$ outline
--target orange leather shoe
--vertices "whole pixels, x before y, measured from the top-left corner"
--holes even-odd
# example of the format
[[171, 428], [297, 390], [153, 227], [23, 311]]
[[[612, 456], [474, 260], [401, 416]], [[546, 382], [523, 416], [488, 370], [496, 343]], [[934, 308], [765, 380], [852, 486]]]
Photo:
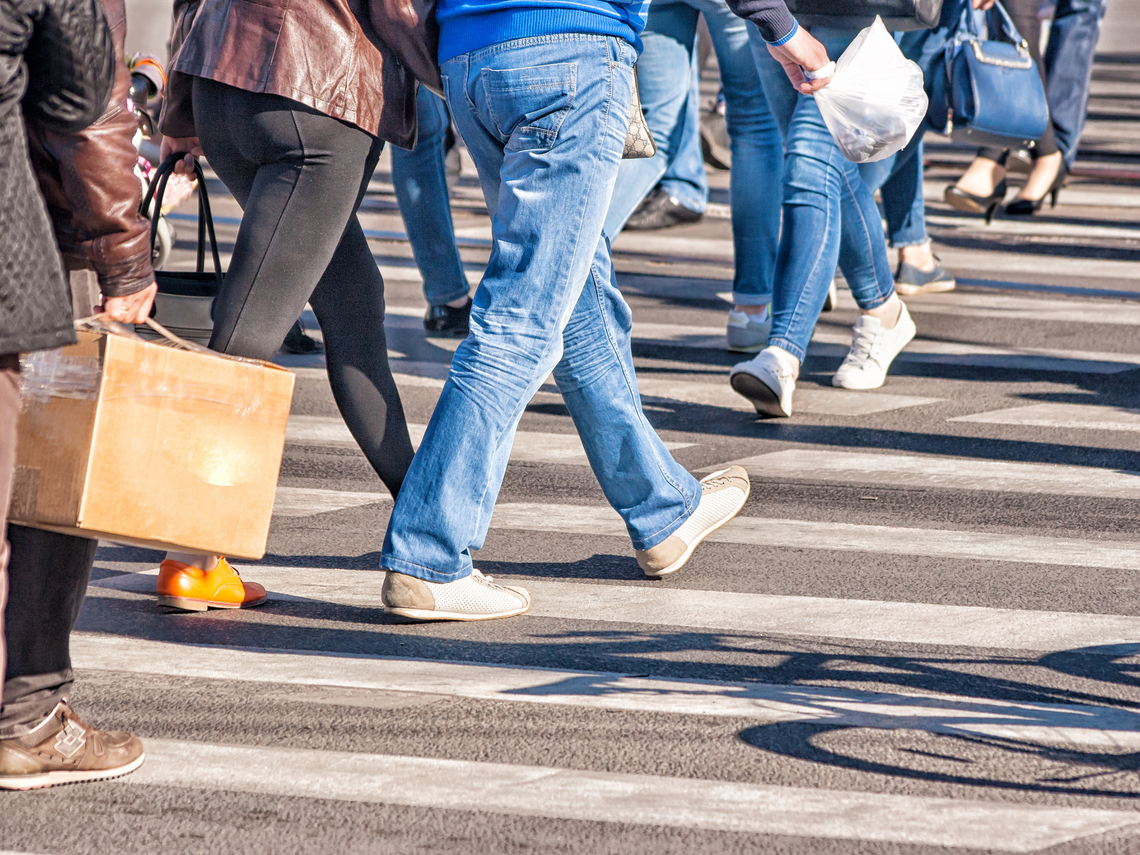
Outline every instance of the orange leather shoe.
[[265, 588], [257, 583], [243, 581], [237, 571], [232, 568], [224, 557], [219, 557], [217, 565], [209, 572], [172, 560], [164, 560], [160, 565], [157, 587], [159, 605], [189, 611], [205, 611], [210, 608], [231, 609], [257, 606], [265, 602], [267, 597]]

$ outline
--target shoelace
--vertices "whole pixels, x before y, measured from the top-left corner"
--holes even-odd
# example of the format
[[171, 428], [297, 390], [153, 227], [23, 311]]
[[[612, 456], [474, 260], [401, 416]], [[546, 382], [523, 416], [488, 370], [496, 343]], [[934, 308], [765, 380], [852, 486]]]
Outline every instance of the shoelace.
[[850, 351], [844, 361], [846, 363], [860, 362], [872, 359], [875, 346], [879, 338], [878, 334], [863, 328], [857, 328], [854, 332], [854, 336]]

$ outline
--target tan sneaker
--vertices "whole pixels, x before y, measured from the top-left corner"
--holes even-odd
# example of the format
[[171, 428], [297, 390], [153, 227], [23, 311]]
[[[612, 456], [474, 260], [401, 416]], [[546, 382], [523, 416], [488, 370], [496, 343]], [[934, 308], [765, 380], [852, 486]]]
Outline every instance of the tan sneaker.
[[743, 507], [750, 492], [749, 476], [743, 467], [735, 465], [712, 473], [701, 480], [702, 495], [697, 509], [674, 534], [656, 546], [636, 552], [638, 564], [647, 576], [659, 577], [675, 573], [688, 561], [694, 550], [707, 536], [724, 525], [738, 514]]
[[144, 761], [144, 749], [139, 739], [126, 732], [104, 732], [82, 722], [65, 701], [61, 702], [45, 720], [29, 733], [17, 738], [0, 740], [0, 789], [23, 790], [50, 787], [55, 785], [107, 779], [123, 776], [137, 769]]
[[405, 574], [387, 571], [381, 594], [385, 610], [393, 614], [418, 620], [449, 620], [472, 621], [508, 617], [524, 613], [529, 609], [531, 602], [528, 592], [523, 588], [495, 584], [491, 578], [474, 569], [471, 575], [446, 583], [433, 583]]

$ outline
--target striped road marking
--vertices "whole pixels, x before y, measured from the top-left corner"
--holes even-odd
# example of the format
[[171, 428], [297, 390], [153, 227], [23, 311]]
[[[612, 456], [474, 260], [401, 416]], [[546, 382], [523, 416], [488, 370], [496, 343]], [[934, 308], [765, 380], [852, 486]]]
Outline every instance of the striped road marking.
[[[650, 584], [628, 585], [529, 580], [524, 585], [534, 597], [529, 616], [696, 629], [930, 645], [1040, 651], [1055, 651], [1140, 643], [1140, 617], [977, 607], [757, 594], [658, 587]], [[381, 576], [363, 571], [244, 565], [242, 572], [267, 587], [277, 599], [297, 598], [363, 608], [378, 608]], [[154, 572], [113, 577], [96, 583], [98, 587], [154, 593]]]
[[1140, 409], [1128, 409], [1120, 407], [1055, 403], [1043, 403], [952, 418], [948, 421], [988, 424], [1073, 429], [1140, 432]]
[[617, 672], [572, 671], [348, 654], [313, 655], [312, 651], [270, 651], [178, 644], [77, 632], [72, 638], [72, 657], [78, 668], [191, 678], [285, 684], [291, 686], [339, 688], [338, 692], [289, 693], [282, 698], [365, 707], [379, 700], [395, 708], [430, 703], [443, 697], [677, 715], [693, 715], [752, 719], [766, 724], [795, 721], [822, 722], [836, 728], [910, 729], [949, 735], [973, 735], [1055, 745], [1074, 745], [1133, 750], [1140, 748], [1140, 711], [1118, 707], [1010, 701], [932, 693], [870, 692], [835, 687], [637, 677]]
[[[895, 361], [1002, 368], [1009, 370], [1029, 370], [1094, 374], [1110, 374], [1133, 370], [1140, 366], [1140, 354], [1074, 351], [1053, 349], [1000, 347], [980, 344], [923, 340], [919, 338], [912, 341]], [[633, 327], [633, 336], [636, 341], [690, 348], [724, 350], [724, 333], [721, 328], [657, 323], [635, 323]], [[828, 357], [843, 357], [852, 343], [850, 334], [816, 330], [808, 350], [809, 355]]]
[[[517, 430], [512, 448], [511, 461], [559, 464], [588, 465], [588, 460], [580, 439], [576, 433], [560, 434]], [[300, 416], [294, 415], [289, 418], [285, 441], [296, 444], [340, 446], [356, 444], [347, 426], [340, 417]], [[419, 447], [427, 425], [409, 423], [408, 427], [414, 446]], [[664, 442], [667, 449], [674, 450], [689, 447], [694, 443]]]
[[122, 781], [132, 786], [169, 786], [281, 796], [473, 811], [587, 821], [748, 833], [985, 849], [1010, 852], [1032, 852], [1083, 837], [1138, 825], [1140, 814], [1084, 808], [1008, 804], [955, 799], [876, 794], [506, 764], [272, 747], [225, 746], [148, 738], [148, 762]]
[[939, 457], [898, 454], [878, 454], [820, 449], [793, 449], [731, 461], [745, 467], [751, 475], [768, 478], [882, 485], [892, 487], [982, 490], [1131, 499], [1140, 498], [1140, 472], [1051, 464], [1011, 462], [955, 457]]

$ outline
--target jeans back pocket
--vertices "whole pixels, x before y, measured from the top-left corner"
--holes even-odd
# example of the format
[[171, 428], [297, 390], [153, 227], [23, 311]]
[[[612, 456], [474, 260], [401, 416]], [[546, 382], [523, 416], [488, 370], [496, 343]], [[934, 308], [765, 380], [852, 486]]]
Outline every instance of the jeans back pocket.
[[506, 69], [484, 68], [480, 74], [487, 110], [501, 139], [511, 150], [539, 150], [553, 147], [562, 124], [573, 103], [577, 85], [577, 63], [559, 63], [532, 67]]

